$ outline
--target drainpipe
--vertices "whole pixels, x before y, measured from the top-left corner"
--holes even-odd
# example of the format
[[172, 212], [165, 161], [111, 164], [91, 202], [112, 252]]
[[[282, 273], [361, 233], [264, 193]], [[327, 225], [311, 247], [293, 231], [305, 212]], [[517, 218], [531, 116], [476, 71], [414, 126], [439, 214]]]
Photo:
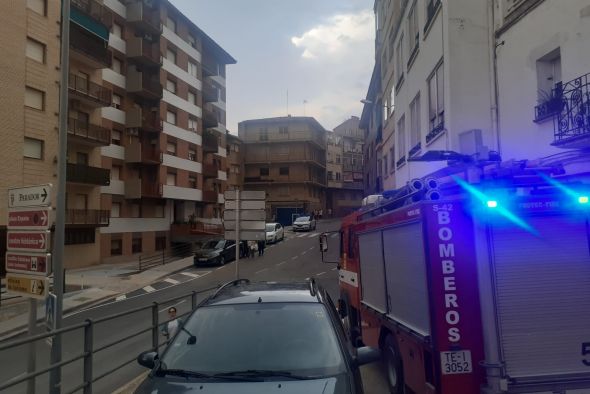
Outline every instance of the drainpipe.
[[495, 35], [495, 6], [496, 0], [488, 0], [488, 21], [489, 41], [490, 60], [492, 71], [490, 76], [491, 80], [491, 111], [492, 131], [496, 138], [496, 150], [501, 156], [501, 142], [499, 116], [499, 94], [498, 75], [497, 52], [498, 47], [504, 44], [504, 41], [497, 43]]

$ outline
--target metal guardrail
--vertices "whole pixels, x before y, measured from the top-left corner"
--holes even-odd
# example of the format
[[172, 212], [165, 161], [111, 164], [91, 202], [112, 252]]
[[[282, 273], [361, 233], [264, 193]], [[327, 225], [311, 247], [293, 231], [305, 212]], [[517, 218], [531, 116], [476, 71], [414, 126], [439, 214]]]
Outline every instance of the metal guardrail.
[[[93, 390], [93, 384], [99, 380], [104, 378], [117, 371], [136, 360], [137, 355], [118, 364], [112, 368], [95, 376], [94, 371], [94, 358], [96, 354], [107, 349], [135, 338], [151, 331], [151, 350], [156, 351], [167, 343], [160, 343], [160, 327], [171, 320], [159, 321], [159, 307], [182, 299], [191, 298], [191, 311], [177, 316], [178, 319], [188, 315], [197, 307], [198, 295], [216, 290], [219, 286], [215, 286], [199, 291], [195, 291], [159, 302], [154, 302], [150, 305], [135, 308], [96, 319], [87, 319], [83, 322], [49, 332], [35, 335], [6, 343], [0, 343], [0, 353], [14, 348], [50, 338], [52, 339], [58, 335], [70, 333], [76, 330], [83, 329], [83, 350], [57, 363], [51, 364], [36, 371], [17, 376], [5, 382], [0, 382], [0, 392], [47, 373], [53, 370], [73, 363], [79, 360], [83, 360], [82, 382], [76, 386], [62, 393], [69, 394], [81, 391], [85, 394], [91, 394]], [[147, 310], [151, 311], [151, 324], [137, 331], [96, 347], [94, 339], [94, 329], [97, 324], [109, 322], [121, 317]]]

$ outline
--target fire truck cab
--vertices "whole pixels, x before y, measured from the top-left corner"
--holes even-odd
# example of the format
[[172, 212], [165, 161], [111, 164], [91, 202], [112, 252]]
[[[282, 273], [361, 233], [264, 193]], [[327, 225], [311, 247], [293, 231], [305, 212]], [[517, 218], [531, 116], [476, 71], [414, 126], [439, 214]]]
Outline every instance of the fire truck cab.
[[[495, 164], [488, 168], [459, 171], [439, 177], [419, 180], [405, 188], [386, 193], [376, 204], [366, 206], [344, 218], [340, 233], [339, 279], [341, 296], [339, 309], [354, 342], [382, 349], [391, 393], [458, 394], [540, 393], [590, 394], [590, 267], [589, 186], [554, 169], [537, 169], [520, 163], [511, 165]], [[333, 248], [337, 236], [320, 238], [323, 252]]]

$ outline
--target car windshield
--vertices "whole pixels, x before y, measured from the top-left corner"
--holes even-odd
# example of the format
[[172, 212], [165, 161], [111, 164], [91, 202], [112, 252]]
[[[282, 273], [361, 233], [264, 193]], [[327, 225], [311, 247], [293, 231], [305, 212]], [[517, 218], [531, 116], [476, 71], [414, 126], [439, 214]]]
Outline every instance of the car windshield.
[[[333, 375], [346, 372], [341, 351], [327, 312], [323, 305], [307, 303], [258, 303], [232, 305], [210, 306], [197, 309], [187, 322], [184, 329], [179, 333], [162, 357], [163, 368], [188, 370], [211, 374], [250, 370], [286, 371], [307, 376], [322, 376]], [[186, 344], [189, 337], [187, 331], [196, 337], [196, 344]]]
[[268, 232], [275, 231], [275, 224], [266, 224], [266, 231]]
[[308, 222], [310, 221], [310, 217], [308, 216], [300, 216], [302, 217], [298, 217], [295, 221], [296, 222]]
[[209, 241], [203, 245], [203, 249], [218, 249], [223, 248], [224, 244], [224, 240], [213, 240]]

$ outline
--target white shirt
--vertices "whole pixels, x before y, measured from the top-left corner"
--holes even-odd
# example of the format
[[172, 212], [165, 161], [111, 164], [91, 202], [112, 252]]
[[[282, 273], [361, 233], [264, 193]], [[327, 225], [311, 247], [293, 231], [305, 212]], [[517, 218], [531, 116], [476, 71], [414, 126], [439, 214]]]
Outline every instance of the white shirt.
[[178, 318], [167, 323], [166, 331], [167, 331], [169, 338], [171, 338], [175, 335], [178, 330], [179, 326], [179, 323]]

